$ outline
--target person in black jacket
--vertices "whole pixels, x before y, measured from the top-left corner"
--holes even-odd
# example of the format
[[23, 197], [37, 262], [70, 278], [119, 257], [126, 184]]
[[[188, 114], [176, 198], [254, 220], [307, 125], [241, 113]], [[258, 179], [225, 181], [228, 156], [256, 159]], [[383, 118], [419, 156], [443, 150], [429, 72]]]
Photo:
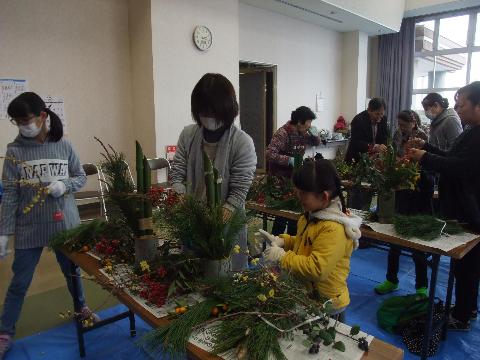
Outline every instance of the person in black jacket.
[[[423, 141], [416, 139], [409, 144], [415, 148], [410, 150], [409, 154], [412, 160], [418, 161], [423, 168], [440, 173], [439, 187], [440, 208], [444, 219], [454, 219], [466, 224], [471, 231], [480, 233], [480, 95], [480, 81], [476, 81], [458, 90], [455, 97], [457, 111], [462, 121], [466, 126], [462, 134], [456, 139], [448, 152], [444, 152]], [[478, 244], [461, 259], [456, 262], [455, 270], [456, 288], [456, 304], [451, 313], [449, 328], [455, 330], [468, 331], [470, 327], [470, 319], [476, 317], [477, 309], [478, 287], [480, 275], [480, 244]]]
[[388, 137], [387, 120], [385, 114], [386, 105], [383, 99], [379, 98], [372, 98], [369, 102], [367, 110], [360, 113], [355, 116], [351, 123], [351, 136], [345, 158], [346, 162], [358, 161], [361, 153], [367, 153], [370, 147], [374, 151], [385, 151]]
[[[385, 115], [386, 106], [384, 100], [380, 98], [372, 98], [369, 102], [367, 110], [360, 113], [355, 116], [351, 123], [351, 136], [345, 157], [345, 161], [350, 164], [354, 161], [358, 161], [362, 153], [366, 153], [370, 151], [376, 152], [381, 151], [386, 151], [386, 147], [388, 135], [387, 122]], [[353, 188], [349, 190], [348, 199], [348, 207], [363, 210], [369, 210], [372, 199], [372, 193], [359, 188]]]

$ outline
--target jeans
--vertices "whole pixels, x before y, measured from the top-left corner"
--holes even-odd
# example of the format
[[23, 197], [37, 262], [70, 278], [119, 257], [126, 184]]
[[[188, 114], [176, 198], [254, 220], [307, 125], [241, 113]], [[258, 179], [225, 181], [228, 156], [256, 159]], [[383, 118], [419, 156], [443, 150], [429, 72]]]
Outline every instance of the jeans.
[[[3, 312], [0, 318], [0, 333], [5, 333], [13, 336], [15, 333], [15, 325], [19, 318], [26, 293], [31, 283], [35, 269], [39, 261], [43, 248], [42, 247], [27, 249], [16, 249], [14, 253], [14, 260], [12, 265], [13, 277], [9, 286], [4, 303]], [[73, 263], [61, 252], [55, 251], [57, 261], [66, 279], [68, 289], [71, 293], [76, 311], [85, 306], [85, 302], [83, 288], [80, 276], [80, 268], [75, 265], [77, 277], [72, 280], [71, 273], [71, 267]], [[77, 282], [78, 296], [75, 298], [73, 294], [73, 281]]]
[[[415, 264], [416, 282], [415, 288], [417, 289], [425, 287], [428, 287], [427, 265], [426, 261], [426, 257], [425, 253], [414, 251], [412, 253], [413, 260]], [[399, 267], [400, 249], [393, 245], [390, 248], [388, 255], [388, 264], [386, 278], [391, 282], [397, 284], [399, 283], [398, 276]]]

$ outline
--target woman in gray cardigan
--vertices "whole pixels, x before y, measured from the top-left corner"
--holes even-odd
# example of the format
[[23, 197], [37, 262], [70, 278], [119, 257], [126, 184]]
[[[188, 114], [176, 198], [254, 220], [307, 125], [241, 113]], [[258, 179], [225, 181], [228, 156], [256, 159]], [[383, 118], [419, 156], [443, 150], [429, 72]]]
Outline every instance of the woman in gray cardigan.
[[[224, 211], [224, 217], [228, 217], [235, 208], [244, 209], [246, 196], [254, 176], [257, 161], [254, 145], [250, 136], [232, 124], [238, 113], [238, 105], [234, 88], [229, 80], [221, 74], [206, 73], [200, 80], [193, 89], [191, 97], [191, 113], [196, 123], [185, 127], [181, 133], [178, 141], [177, 150], [173, 161], [171, 175], [172, 187], [178, 194], [192, 194], [196, 197], [201, 199], [205, 198], [205, 180], [203, 166], [203, 150], [207, 153], [222, 178], [221, 194]], [[247, 249], [247, 231], [246, 227], [240, 232], [238, 243], [243, 251], [232, 257], [232, 270], [237, 271], [247, 267], [247, 256], [243, 254]]]
[[448, 151], [452, 145], [454, 141], [463, 131], [459, 117], [454, 109], [449, 108], [449, 104], [448, 99], [444, 98], [438, 93], [429, 93], [422, 101], [422, 105], [425, 111], [425, 116], [431, 120], [428, 143], [444, 151]]

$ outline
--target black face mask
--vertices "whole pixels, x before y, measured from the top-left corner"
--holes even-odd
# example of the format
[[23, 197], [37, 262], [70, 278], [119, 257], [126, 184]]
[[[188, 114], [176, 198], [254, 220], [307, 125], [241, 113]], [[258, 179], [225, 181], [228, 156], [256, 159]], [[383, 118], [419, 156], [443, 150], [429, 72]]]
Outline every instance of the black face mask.
[[203, 136], [205, 141], [209, 143], [215, 143], [219, 141], [225, 132], [227, 128], [223, 126], [218, 129], [213, 131], [209, 130], [204, 127], [203, 130]]

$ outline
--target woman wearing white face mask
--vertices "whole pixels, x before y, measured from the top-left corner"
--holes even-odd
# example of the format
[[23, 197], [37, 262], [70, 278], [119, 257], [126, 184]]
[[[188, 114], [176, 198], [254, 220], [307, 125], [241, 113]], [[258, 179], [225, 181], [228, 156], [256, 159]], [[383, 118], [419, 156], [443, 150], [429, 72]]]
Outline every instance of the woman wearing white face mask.
[[422, 101], [422, 105], [425, 111], [425, 116], [431, 120], [428, 143], [444, 151], [448, 151], [452, 145], [454, 141], [463, 130], [461, 124], [459, 116], [454, 109], [449, 108], [449, 104], [448, 99], [444, 98], [438, 93], [429, 93]]
[[[79, 160], [70, 143], [63, 139], [63, 126], [57, 115], [46, 107], [44, 102], [36, 93], [28, 92], [17, 96], [9, 105], [7, 111], [13, 124], [17, 125], [20, 133], [13, 142], [8, 145], [3, 168], [2, 181], [4, 188], [0, 217], [0, 260], [6, 256], [6, 249], [9, 235], [15, 237], [14, 246], [15, 250], [12, 268], [14, 274], [7, 292], [0, 321], [0, 360], [8, 350], [15, 332], [15, 324], [20, 316], [22, 305], [44, 246], [48, 245], [49, 239], [56, 233], [73, 227], [79, 224], [80, 220], [73, 193], [79, 190], [86, 182], [86, 177]], [[66, 279], [68, 287], [73, 297], [73, 280], [80, 292], [73, 299], [76, 313], [83, 319], [92, 318], [95, 322], [100, 319], [86, 307], [80, 278], [71, 278], [71, 261], [60, 252], [56, 252], [56, 258]], [[27, 185], [39, 183], [48, 187], [48, 195], [42, 205], [37, 204], [28, 211], [23, 211], [36, 195], [36, 189]], [[46, 120], [50, 117], [50, 127], [47, 129]], [[19, 181], [27, 184], [19, 186]], [[80, 276], [80, 270], [77, 266], [77, 272]]]
[[[196, 123], [185, 127], [180, 135], [175, 156], [173, 161], [171, 173], [172, 188], [179, 194], [192, 194], [199, 198], [205, 198], [205, 180], [203, 166], [203, 150], [209, 156], [222, 179], [221, 192], [221, 197], [224, 204], [224, 217], [228, 217], [235, 208], [240, 209], [244, 208], [246, 196], [252, 182], [256, 167], [256, 155], [254, 145], [250, 136], [232, 124], [238, 113], [238, 105], [234, 88], [229, 80], [220, 74], [207, 73], [201, 78], [194, 88], [191, 95], [191, 110], [192, 116]], [[247, 255], [237, 254], [232, 257], [232, 267], [234, 271], [244, 269], [247, 265]], [[246, 227], [239, 235], [238, 243], [243, 251], [247, 250]]]

